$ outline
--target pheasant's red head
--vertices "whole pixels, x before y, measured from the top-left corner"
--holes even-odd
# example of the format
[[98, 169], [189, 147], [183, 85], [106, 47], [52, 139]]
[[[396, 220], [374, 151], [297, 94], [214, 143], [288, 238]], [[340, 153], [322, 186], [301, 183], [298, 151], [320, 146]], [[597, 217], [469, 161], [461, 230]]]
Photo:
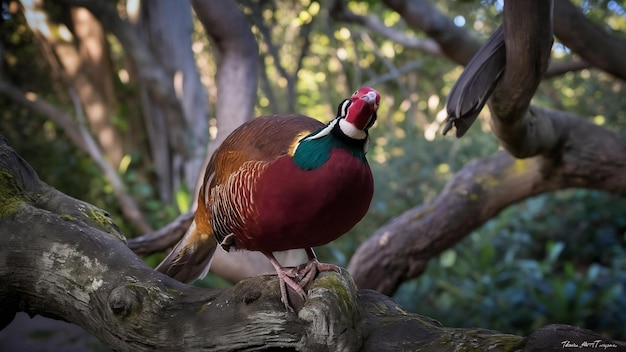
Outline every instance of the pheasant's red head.
[[380, 101], [380, 94], [375, 89], [368, 87], [362, 87], [355, 92], [351, 97], [342, 101], [338, 107], [337, 116], [323, 128], [315, 132], [309, 134], [303, 137], [298, 136], [289, 154], [298, 160], [305, 159], [296, 155], [299, 150], [301, 145], [330, 136], [337, 138], [350, 145], [362, 147], [364, 152], [367, 152], [369, 141], [368, 129], [373, 125], [377, 117], [377, 112]]
[[371, 127], [375, 121], [377, 112], [380, 102], [380, 94], [374, 89], [370, 87], [362, 87], [355, 92], [350, 99], [351, 103], [347, 108], [346, 117], [346, 121], [350, 122], [357, 128], [364, 131]]
[[349, 99], [345, 99], [339, 106], [338, 111], [339, 126], [345, 135], [351, 138], [361, 140], [366, 139], [368, 130], [374, 123], [377, 117], [377, 112], [380, 101], [380, 94], [375, 89], [368, 87], [362, 87], [355, 92]]

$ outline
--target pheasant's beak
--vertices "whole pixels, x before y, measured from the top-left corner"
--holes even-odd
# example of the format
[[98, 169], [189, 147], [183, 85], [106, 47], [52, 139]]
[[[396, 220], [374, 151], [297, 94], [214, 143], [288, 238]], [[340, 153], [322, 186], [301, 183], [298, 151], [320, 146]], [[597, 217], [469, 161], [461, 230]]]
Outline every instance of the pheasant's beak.
[[361, 99], [365, 101], [376, 111], [378, 110], [380, 100], [380, 96], [378, 92], [374, 89], [369, 87], [364, 87], [360, 89], [353, 95], [353, 99], [357, 98]]
[[377, 94], [373, 91], [369, 91], [360, 98], [363, 99], [369, 103], [376, 103]]

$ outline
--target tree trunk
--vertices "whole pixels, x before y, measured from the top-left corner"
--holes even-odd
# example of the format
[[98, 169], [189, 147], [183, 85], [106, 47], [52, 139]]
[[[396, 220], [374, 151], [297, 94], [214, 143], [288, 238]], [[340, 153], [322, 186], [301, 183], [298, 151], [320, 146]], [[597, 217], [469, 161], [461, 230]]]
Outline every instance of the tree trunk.
[[258, 47], [245, 16], [233, 0], [214, 2], [193, 0], [192, 4], [197, 16], [215, 45], [215, 54], [218, 64], [216, 82], [218, 91], [216, 115], [217, 119], [218, 135], [213, 148], [217, 148], [223, 139], [239, 126], [254, 117], [259, 66], [258, 57]]
[[626, 348], [626, 343], [607, 340], [590, 331], [563, 325], [544, 327], [527, 338], [479, 329], [463, 329], [447, 328], [429, 318], [406, 312], [389, 298], [373, 291], [358, 291], [347, 271], [320, 275], [309, 288], [306, 303], [292, 298], [296, 312], [286, 311], [280, 299], [277, 279], [274, 275], [251, 278], [225, 290], [202, 289], [180, 283], [149, 268], [127, 247], [123, 236], [105, 212], [91, 205], [64, 195], [42, 182], [32, 168], [9, 147], [4, 137], [0, 136], [0, 280], [0, 329], [10, 323], [18, 310], [79, 324], [114, 350], [163, 351], [209, 349], [213, 351], [255, 351], [275, 348], [303, 351], [455, 351], [481, 350], [516, 351], [557, 350], [563, 341], [596, 341], [605, 345]]
[[159, 171], [159, 181], [163, 199], [167, 204], [172, 202], [174, 194], [183, 183], [193, 190], [202, 172], [202, 168], [208, 143], [208, 100], [196, 69], [191, 37], [193, 30], [191, 7], [188, 2], [174, 0], [142, 2], [141, 11], [141, 21], [137, 24], [139, 32], [165, 76], [174, 93], [172, 98], [176, 98], [177, 102], [165, 100], [155, 93], [152, 85], [146, 83], [141, 86], [145, 123], [150, 136], [150, 143], [156, 167]]

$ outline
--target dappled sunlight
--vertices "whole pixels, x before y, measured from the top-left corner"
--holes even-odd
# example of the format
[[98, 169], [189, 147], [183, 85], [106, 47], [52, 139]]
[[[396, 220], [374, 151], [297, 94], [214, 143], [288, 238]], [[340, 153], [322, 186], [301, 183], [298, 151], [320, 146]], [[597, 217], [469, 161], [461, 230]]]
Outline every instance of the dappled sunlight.
[[60, 39], [64, 40], [65, 41], [70, 42], [73, 40], [73, 36], [70, 31], [65, 25], [61, 24], [57, 28]]
[[598, 125], [604, 125], [606, 122], [606, 118], [604, 116], [600, 115], [597, 115], [593, 117], [593, 122]]
[[125, 84], [129, 83], [130, 77], [128, 71], [125, 69], [121, 69], [117, 71], [118, 78], [121, 80], [119, 81]]
[[459, 27], [463, 27], [466, 23], [466, 21], [464, 17], [459, 15], [460, 16], [455, 16], [453, 20], [455, 25]]
[[183, 72], [180, 70], [178, 70], [174, 73], [173, 78], [173, 84], [176, 95], [178, 99], [182, 99], [184, 91], [184, 85], [183, 87], [184, 81]]
[[32, 92], [26, 92], [25, 94], [25, 98], [30, 101], [36, 101], [38, 99], [38, 95], [36, 93]]
[[33, 31], [37, 31], [45, 37], [51, 37], [52, 33], [48, 23], [48, 19], [46, 13], [39, 8], [42, 6], [42, 0], [28, 0], [24, 1], [21, 1], [26, 10], [24, 14], [29, 26]]
[[438, 165], [437, 166], [437, 172], [441, 174], [448, 175], [450, 174], [451, 170], [450, 165], [445, 163], [443, 163]]
[[131, 23], [137, 23], [140, 17], [141, 1], [142, 0], [126, 0], [125, 7], [126, 11], [124, 12], [127, 14], [128, 18]]
[[132, 161], [132, 156], [129, 154], [127, 154], [123, 156], [120, 162], [118, 167], [118, 171], [120, 174], [124, 174], [127, 172], [130, 165]]
[[474, 20], [473, 26], [474, 30], [481, 32], [484, 28], [484, 22], [479, 20], [475, 21]]
[[437, 136], [443, 124], [447, 117], [447, 113], [446, 109], [442, 109], [437, 112], [434, 120], [429, 124], [428, 124], [424, 130], [424, 138], [429, 141], [433, 141]]
[[431, 94], [428, 99], [427, 101], [428, 107], [430, 111], [436, 111], [438, 108], [440, 103], [440, 99], [439, 95]]

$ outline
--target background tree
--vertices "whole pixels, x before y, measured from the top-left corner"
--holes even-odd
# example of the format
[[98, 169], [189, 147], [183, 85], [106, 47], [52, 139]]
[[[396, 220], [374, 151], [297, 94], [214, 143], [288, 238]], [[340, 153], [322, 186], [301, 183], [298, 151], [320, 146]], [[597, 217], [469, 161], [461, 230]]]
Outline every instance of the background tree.
[[[380, 119], [373, 133], [375, 142], [370, 155], [378, 189], [369, 216], [346, 237], [319, 251], [322, 258], [348, 267], [358, 284], [392, 294], [404, 305], [456, 326], [477, 325], [519, 333], [548, 322], [576, 323], [620, 337], [614, 328], [626, 322], [624, 294], [624, 183], [622, 179], [624, 105], [623, 71], [625, 16], [623, 1], [579, 2], [555, 0], [553, 59], [533, 100], [536, 116], [556, 114], [562, 123], [546, 141], [571, 142], [515, 152], [527, 142], [510, 140], [486, 110], [463, 139], [442, 138], [439, 132], [446, 116], [444, 106], [449, 90], [472, 55], [501, 22], [502, 2], [453, 2], [436, 5], [421, 0], [376, 2], [260, 1], [220, 2], [219, 9], [201, 1], [185, 4], [177, 2], [118, 2], [64, 0], [40, 2], [5, 2], [2, 38], [3, 66], [0, 87], [3, 110], [2, 132], [46, 180], [60, 190], [110, 210], [127, 235], [134, 236], [159, 228], [190, 207], [197, 171], [207, 154], [207, 135], [217, 138], [250, 116], [294, 110], [327, 120], [334, 114], [334, 101], [359, 85], [372, 84], [384, 94]], [[470, 196], [480, 189], [476, 202], [455, 209], [445, 202], [451, 194]], [[518, 161], [497, 150], [500, 143], [516, 156], [537, 156]], [[497, 90], [491, 108], [497, 118], [499, 97], [511, 94]], [[544, 108], [557, 109], [589, 118], [574, 118]], [[521, 173], [502, 173], [511, 164]], [[557, 164], [557, 156], [576, 155]], [[593, 191], [562, 189], [583, 186]], [[542, 192], [561, 191], [524, 200]], [[146, 259], [156, 265], [159, 254]], [[473, 236], [452, 247], [474, 230]], [[571, 137], [578, 128], [586, 133]], [[207, 284], [218, 285], [214, 277]]]

